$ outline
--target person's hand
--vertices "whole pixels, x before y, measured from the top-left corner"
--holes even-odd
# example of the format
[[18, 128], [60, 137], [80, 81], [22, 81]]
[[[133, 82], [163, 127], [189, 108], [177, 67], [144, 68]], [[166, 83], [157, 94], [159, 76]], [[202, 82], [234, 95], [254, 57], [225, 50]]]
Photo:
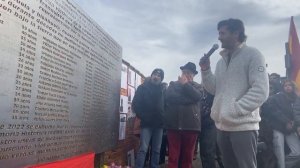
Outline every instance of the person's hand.
[[185, 75], [185, 77], [186, 77], [188, 82], [194, 81], [193, 80], [193, 76], [189, 74], [190, 75]]
[[184, 84], [186, 84], [188, 82], [188, 78], [184, 75], [182, 75], [178, 77], [178, 79], [179, 83]]
[[205, 71], [209, 69], [210, 67], [210, 60], [208, 56], [207, 58], [205, 54], [200, 60], [199, 65], [200, 66], [202, 71]]
[[294, 125], [294, 122], [292, 121], [288, 122], [286, 125], [286, 129], [288, 130], [292, 130]]

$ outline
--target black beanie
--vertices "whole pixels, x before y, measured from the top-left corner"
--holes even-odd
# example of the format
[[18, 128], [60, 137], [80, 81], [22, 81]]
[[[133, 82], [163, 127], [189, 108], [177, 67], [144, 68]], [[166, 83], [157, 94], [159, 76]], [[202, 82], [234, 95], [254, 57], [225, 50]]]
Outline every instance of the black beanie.
[[151, 76], [155, 73], [159, 74], [161, 78], [161, 81], [163, 81], [164, 77], [164, 71], [162, 69], [158, 68], [157, 68], [153, 70], [151, 74]]

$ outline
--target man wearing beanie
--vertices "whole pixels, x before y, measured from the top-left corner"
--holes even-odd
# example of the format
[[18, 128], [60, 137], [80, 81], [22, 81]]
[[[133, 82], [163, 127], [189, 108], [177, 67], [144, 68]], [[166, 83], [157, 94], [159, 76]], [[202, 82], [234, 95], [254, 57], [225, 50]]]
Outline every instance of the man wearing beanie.
[[146, 78], [145, 82], [137, 88], [137, 90], [133, 99], [132, 106], [133, 111], [135, 112], [137, 116], [141, 121], [140, 144], [139, 150], [137, 154], [135, 168], [144, 168], [144, 164], [146, 155], [149, 145], [150, 139], [152, 139], [151, 152], [152, 150], [151, 157], [151, 168], [159, 168], [160, 149], [161, 145], [163, 132], [163, 127], [162, 129], [163, 123], [162, 114], [164, 111], [164, 92], [166, 86], [161, 83], [164, 77], [164, 73], [162, 69], [153, 69], [153, 71], [150, 78]]
[[202, 94], [201, 85], [193, 81], [194, 76], [198, 73], [196, 70], [196, 64], [189, 62], [185, 65], [180, 67], [182, 74], [177, 81], [171, 82], [166, 92], [166, 103], [167, 109], [164, 115], [165, 119], [165, 126], [167, 130], [167, 134], [169, 146], [168, 168], [176, 168], [180, 167], [185, 168], [192, 168], [192, 163], [195, 145], [196, 143], [198, 134], [201, 128], [200, 102]]

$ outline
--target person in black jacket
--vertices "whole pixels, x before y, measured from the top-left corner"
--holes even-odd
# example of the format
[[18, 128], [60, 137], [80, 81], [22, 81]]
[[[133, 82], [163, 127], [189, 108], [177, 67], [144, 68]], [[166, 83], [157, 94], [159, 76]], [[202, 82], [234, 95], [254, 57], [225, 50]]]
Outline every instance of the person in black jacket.
[[[261, 121], [259, 124], [260, 129], [259, 130], [258, 143], [257, 162], [257, 167], [260, 168], [277, 168], [277, 159], [274, 153], [273, 146], [273, 130], [268, 123], [268, 118], [265, 118], [264, 114], [261, 107]], [[272, 83], [271, 77], [273, 73], [268, 77], [270, 77], [269, 84], [269, 97], [270, 97], [276, 94], [280, 91], [282, 87], [280, 83], [279, 83], [280, 87], [274, 85], [278, 85], [278, 82], [281, 82], [277, 80], [277, 84], [274, 83], [274, 78]], [[274, 76], [277, 77], [277, 75]]]
[[168, 168], [176, 168], [180, 167], [185, 168], [191, 168], [192, 164], [194, 149], [197, 139], [198, 132], [201, 130], [200, 100], [201, 98], [201, 85], [193, 81], [194, 76], [198, 73], [196, 70], [196, 64], [189, 62], [185, 65], [180, 67], [182, 71], [182, 75], [178, 77], [178, 81], [172, 81], [169, 86], [167, 90], [166, 95], [167, 109], [165, 113], [165, 125], [167, 130], [167, 134], [169, 149]]
[[298, 136], [300, 136], [300, 97], [298, 96], [293, 107], [294, 113], [295, 127], [296, 125], [297, 131]]
[[224, 168], [223, 163], [222, 165], [220, 153], [217, 154], [217, 131], [215, 125], [215, 123], [210, 116], [211, 112], [211, 108], [213, 103], [214, 95], [213, 95], [208, 92], [203, 88], [202, 92], [201, 103], [200, 112], [201, 110], [201, 132], [200, 132], [198, 137], [200, 149], [200, 156], [203, 168], [216, 168], [216, 157], [217, 155], [217, 160], [220, 168]]
[[139, 150], [137, 154], [135, 168], [143, 168], [147, 151], [149, 146], [150, 139], [152, 139], [151, 150], [151, 168], [159, 168], [160, 149], [162, 140], [163, 130], [163, 120], [162, 115], [164, 111], [164, 94], [165, 86], [161, 83], [164, 77], [164, 73], [162, 69], [155, 69], [152, 73], [150, 79], [146, 79], [144, 83], [138, 87], [132, 102], [132, 107], [137, 116], [141, 121], [140, 144]]
[[300, 156], [300, 144], [299, 137], [297, 136], [294, 122], [293, 105], [297, 97], [295, 84], [291, 80], [287, 80], [283, 82], [283, 91], [270, 97], [267, 101], [262, 107], [262, 115], [266, 120], [266, 122], [270, 125], [273, 130], [273, 146], [275, 154], [277, 158], [278, 168], [285, 168], [286, 166], [284, 143], [288, 145], [290, 152], [287, 156], [287, 159], [296, 157]]
[[[294, 104], [293, 108], [295, 125], [298, 137], [300, 136], [300, 101], [299, 92], [296, 94], [298, 94], [297, 98]], [[300, 156], [295, 158], [293, 158], [293, 161], [289, 161], [287, 162], [292, 162], [293, 164], [294, 166], [295, 164], [294, 168], [299, 168], [300, 166]]]

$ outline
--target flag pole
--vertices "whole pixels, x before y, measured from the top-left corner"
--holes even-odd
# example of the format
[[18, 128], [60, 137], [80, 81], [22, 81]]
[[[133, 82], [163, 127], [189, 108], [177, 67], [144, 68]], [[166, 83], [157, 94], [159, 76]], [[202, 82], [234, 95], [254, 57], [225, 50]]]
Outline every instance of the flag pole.
[[286, 53], [285, 56], [285, 62], [286, 74], [286, 78], [289, 79], [290, 79], [290, 72], [291, 68], [290, 55], [289, 48], [289, 44], [287, 41], [285, 44]]

